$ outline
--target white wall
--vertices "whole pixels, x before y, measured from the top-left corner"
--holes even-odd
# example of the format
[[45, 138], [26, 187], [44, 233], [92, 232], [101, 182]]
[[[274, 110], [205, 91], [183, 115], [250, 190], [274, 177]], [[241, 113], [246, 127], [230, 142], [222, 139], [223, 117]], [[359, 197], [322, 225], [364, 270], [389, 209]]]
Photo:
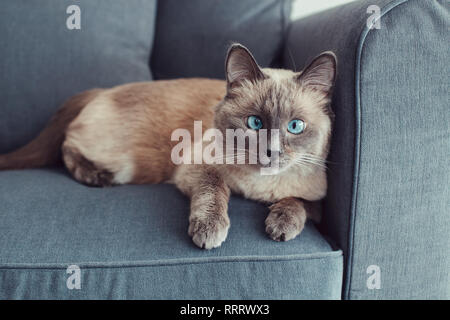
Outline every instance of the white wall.
[[327, 9], [333, 7], [337, 6], [354, 1], [356, 0], [294, 0], [293, 5], [291, 17], [293, 20], [307, 16]]

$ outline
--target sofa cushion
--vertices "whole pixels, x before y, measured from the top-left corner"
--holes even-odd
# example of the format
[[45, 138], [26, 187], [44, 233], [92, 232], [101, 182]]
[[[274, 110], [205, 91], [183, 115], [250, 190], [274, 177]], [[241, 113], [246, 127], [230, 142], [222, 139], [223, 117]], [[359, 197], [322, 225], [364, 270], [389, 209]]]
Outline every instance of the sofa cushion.
[[184, 77], [201, 77], [224, 78], [224, 61], [228, 46], [233, 42], [240, 42], [251, 50], [260, 65], [267, 67], [275, 63], [282, 46], [291, 6], [291, 0], [229, 0], [225, 1], [215, 0], [206, 1], [202, 0], [181, 1], [177, 0], [166, 0], [158, 2], [158, 9], [154, 50], [152, 54], [151, 64], [155, 79], [160, 79]]
[[[264, 220], [268, 212], [266, 206], [234, 196], [229, 207], [231, 226], [228, 238], [220, 248], [208, 251], [197, 248], [187, 234], [189, 207], [188, 201], [173, 185], [122, 186], [107, 188], [91, 188], [80, 184], [69, 177], [65, 171], [53, 169], [37, 169], [33, 170], [0, 172], [0, 299], [104, 299], [108, 298], [201, 299], [339, 299], [341, 294], [342, 268], [342, 253], [333, 249], [312, 224], [308, 224], [298, 238], [285, 243], [274, 242], [267, 237], [264, 230]], [[81, 290], [69, 290], [66, 284], [68, 278], [67, 267], [75, 264], [81, 269]]]
[[[98, 0], [94, 1], [86, 0], [39, 0], [39, 2], [22, 0], [2, 0], [0, 15], [0, 153], [12, 150], [29, 141], [45, 124], [49, 118], [65, 99], [78, 92], [95, 87], [108, 87], [126, 82], [151, 80], [151, 75], [148, 65], [152, 45], [156, 8], [156, 0]], [[80, 29], [69, 30], [66, 25], [66, 21], [75, 11], [65, 12], [71, 4], [80, 7]]]

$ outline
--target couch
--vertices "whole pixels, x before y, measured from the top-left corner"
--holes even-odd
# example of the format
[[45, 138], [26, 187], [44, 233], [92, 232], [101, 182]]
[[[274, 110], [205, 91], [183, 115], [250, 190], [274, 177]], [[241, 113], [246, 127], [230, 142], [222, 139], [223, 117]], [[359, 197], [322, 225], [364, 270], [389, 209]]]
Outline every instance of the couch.
[[[295, 21], [290, 21], [291, 2], [280, 0], [179, 1], [175, 0], [80, 0], [40, 1], [6, 0], [0, 9], [0, 153], [6, 153], [24, 144], [37, 134], [65, 99], [78, 92], [95, 87], [107, 87], [128, 82], [189, 77], [224, 78], [224, 59], [227, 46], [234, 41], [243, 43], [253, 52], [260, 65], [301, 70], [317, 53], [333, 49], [339, 60], [338, 75], [332, 106], [336, 116], [328, 168], [329, 190], [324, 203], [323, 221], [317, 225], [309, 222], [299, 237], [283, 244], [269, 240], [264, 231], [264, 221], [269, 209], [261, 204], [236, 196], [232, 197], [229, 210], [231, 226], [228, 238], [219, 249], [199, 250], [187, 235], [189, 201], [171, 185], [131, 185], [106, 188], [91, 188], [75, 182], [62, 167], [0, 172], [0, 299], [450, 299], [450, 292], [449, 89], [449, 50], [450, 4], [445, 0], [361, 0]], [[76, 4], [80, 9], [80, 29], [68, 29], [66, 23], [73, 13], [66, 8]], [[380, 9], [380, 16], [366, 23], [373, 12], [366, 9], [375, 3]]]

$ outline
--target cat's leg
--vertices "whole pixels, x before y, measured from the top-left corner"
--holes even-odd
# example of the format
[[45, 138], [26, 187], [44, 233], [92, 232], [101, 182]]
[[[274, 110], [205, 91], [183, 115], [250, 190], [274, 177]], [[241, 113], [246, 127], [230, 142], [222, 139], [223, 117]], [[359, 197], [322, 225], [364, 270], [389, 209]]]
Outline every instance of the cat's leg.
[[230, 224], [228, 213], [228, 205], [230, 194], [230, 190], [219, 173], [214, 167], [207, 165], [182, 165], [176, 171], [174, 177], [174, 181], [179, 189], [191, 198], [191, 208], [190, 212], [188, 234], [191, 236], [194, 243], [201, 248], [210, 249], [220, 246], [226, 238]]
[[265, 221], [266, 227], [266, 231], [273, 240], [278, 241], [287, 241], [292, 239], [299, 235], [303, 229], [307, 218], [308, 217], [316, 221], [320, 220], [320, 202], [311, 202], [291, 197], [293, 198], [285, 198], [275, 203], [269, 207], [270, 212]]
[[83, 154], [76, 149], [67, 146], [63, 146], [62, 149], [63, 160], [66, 167], [72, 175], [76, 180], [82, 183], [90, 186], [101, 187], [110, 186], [114, 184], [114, 174], [106, 169], [101, 168], [93, 162], [83, 156]]

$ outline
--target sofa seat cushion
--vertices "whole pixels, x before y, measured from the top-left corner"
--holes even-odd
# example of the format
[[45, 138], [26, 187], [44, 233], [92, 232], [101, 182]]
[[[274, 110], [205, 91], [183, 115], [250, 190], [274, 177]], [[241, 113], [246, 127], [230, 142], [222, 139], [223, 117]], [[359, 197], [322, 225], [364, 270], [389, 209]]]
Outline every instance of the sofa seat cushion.
[[[298, 238], [285, 243], [274, 242], [267, 237], [264, 230], [264, 222], [268, 209], [260, 204], [233, 196], [229, 207], [231, 226], [228, 238], [220, 248], [208, 251], [197, 248], [187, 234], [188, 225], [189, 201], [173, 185], [131, 185], [106, 188], [90, 188], [75, 182], [63, 169], [36, 169], [20, 171], [0, 171], [0, 299], [223, 299], [339, 299], [341, 295], [342, 269], [342, 251], [333, 249], [312, 224], [308, 224]], [[70, 264], [80, 267], [80, 289], [69, 289], [66, 283], [76, 284], [77, 272], [67, 273]]]

